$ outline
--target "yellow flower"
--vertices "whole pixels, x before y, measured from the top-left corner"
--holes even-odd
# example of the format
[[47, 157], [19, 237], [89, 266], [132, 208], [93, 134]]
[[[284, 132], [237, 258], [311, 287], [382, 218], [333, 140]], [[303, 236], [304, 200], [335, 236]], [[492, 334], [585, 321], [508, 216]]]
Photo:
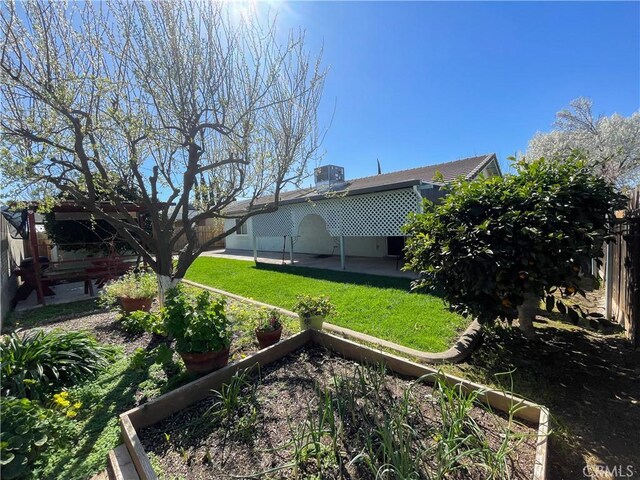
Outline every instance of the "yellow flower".
[[72, 418], [76, 417], [78, 412], [74, 410], [68, 410], [66, 414], [66, 415], [68, 418]]
[[71, 404], [71, 403], [68, 399], [68, 392], [62, 392], [58, 394], [54, 394], [53, 399], [54, 403], [59, 407], [63, 409], [68, 408]]
[[81, 408], [82, 407], [82, 403], [80, 402], [76, 402], [75, 404], [74, 402], [73, 408], [77, 410]]

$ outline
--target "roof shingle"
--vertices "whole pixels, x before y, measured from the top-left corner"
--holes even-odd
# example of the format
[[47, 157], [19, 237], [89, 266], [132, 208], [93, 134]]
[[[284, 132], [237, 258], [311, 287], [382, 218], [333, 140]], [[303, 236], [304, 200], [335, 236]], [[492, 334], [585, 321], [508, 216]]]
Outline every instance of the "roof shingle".
[[[439, 181], [433, 181], [438, 171], [442, 176], [446, 184], [460, 177], [472, 180], [492, 159], [496, 158], [495, 154], [488, 154], [439, 164], [420, 167], [348, 180], [330, 191], [350, 195], [395, 189], [419, 184], [423, 182], [432, 183], [442, 183]], [[318, 192], [314, 186], [280, 193], [280, 204], [296, 203], [308, 200], [316, 200], [326, 196], [326, 192]], [[228, 207], [228, 213], [238, 212], [246, 210], [250, 202], [248, 200], [235, 202]], [[254, 203], [254, 207], [263, 206], [273, 202], [275, 198], [272, 195], [258, 198]]]

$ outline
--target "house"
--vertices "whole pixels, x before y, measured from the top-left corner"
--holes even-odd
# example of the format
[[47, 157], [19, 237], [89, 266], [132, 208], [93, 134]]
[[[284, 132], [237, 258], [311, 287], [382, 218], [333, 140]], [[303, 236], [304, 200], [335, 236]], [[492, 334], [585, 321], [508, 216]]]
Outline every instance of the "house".
[[[252, 250], [256, 259], [258, 252], [287, 252], [293, 261], [293, 252], [326, 256], [340, 254], [342, 269], [345, 264], [345, 256], [377, 257], [401, 256], [405, 238], [401, 230], [409, 212], [420, 212], [423, 197], [433, 201], [443, 196], [442, 186], [460, 177], [470, 180], [481, 176], [488, 177], [501, 174], [496, 154], [489, 154], [454, 161], [349, 180], [345, 180], [343, 167], [328, 165], [315, 169], [315, 186], [281, 193], [279, 207], [275, 212], [256, 215], [241, 225], [238, 219], [225, 219], [225, 231], [238, 224], [237, 230], [226, 238], [226, 249]], [[226, 210], [227, 215], [242, 215], [250, 209], [267, 206], [273, 202], [273, 197], [260, 197], [251, 206], [249, 201], [237, 201]]]

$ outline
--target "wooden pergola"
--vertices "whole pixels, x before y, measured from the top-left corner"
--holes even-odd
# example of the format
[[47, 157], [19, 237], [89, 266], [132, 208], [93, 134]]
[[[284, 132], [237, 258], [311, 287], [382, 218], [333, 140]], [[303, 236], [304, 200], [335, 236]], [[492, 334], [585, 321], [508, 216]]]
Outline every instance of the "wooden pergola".
[[[23, 277], [27, 282], [31, 282], [36, 293], [38, 304], [46, 305], [45, 294], [53, 294], [43, 280], [42, 267], [36, 231], [36, 222], [35, 217], [38, 207], [38, 202], [33, 202], [26, 208], [27, 214], [28, 238], [31, 251], [32, 273], [19, 268], [17, 273]], [[72, 201], [62, 201], [52, 208], [57, 220], [88, 220], [92, 218], [92, 214], [83, 207]], [[106, 265], [92, 269], [85, 269], [84, 277], [85, 283], [85, 292], [93, 294], [93, 277], [103, 277], [116, 274], [127, 264], [119, 259], [115, 259], [116, 261], [113, 266]], [[112, 213], [124, 218], [128, 214], [132, 216], [141, 224], [144, 211], [141, 206], [133, 202], [125, 202], [118, 208], [104, 201], [99, 207], [104, 211]], [[80, 263], [76, 260], [56, 262], [56, 264], [65, 264]], [[119, 213], [123, 206], [127, 213]], [[58, 275], [59, 279], [63, 279], [65, 275]]]

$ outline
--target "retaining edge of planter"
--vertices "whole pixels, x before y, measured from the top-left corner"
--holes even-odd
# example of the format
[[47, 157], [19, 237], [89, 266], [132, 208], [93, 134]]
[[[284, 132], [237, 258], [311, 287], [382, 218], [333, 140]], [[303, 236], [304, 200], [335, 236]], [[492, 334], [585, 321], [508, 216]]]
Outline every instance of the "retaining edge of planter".
[[107, 470], [109, 479], [120, 480], [140, 480], [134, 463], [125, 444], [123, 443], [109, 452], [108, 457], [108, 466]]
[[[405, 354], [417, 359], [422, 363], [429, 364], [456, 363], [463, 361], [472, 353], [482, 337], [482, 327], [478, 321], [474, 320], [449, 349], [443, 352], [425, 352], [401, 345], [366, 334], [332, 324], [325, 321], [323, 329], [334, 332], [349, 338], [369, 343]], [[297, 314], [291, 311], [212, 287], [188, 280], [182, 279], [183, 283], [240, 301], [258, 306], [276, 310], [289, 317], [298, 318]]]
[[252, 370], [269, 364], [310, 343], [321, 345], [347, 358], [366, 363], [383, 363], [391, 370], [399, 374], [417, 378], [427, 375], [441, 375], [447, 384], [458, 386], [467, 392], [476, 391], [480, 401], [505, 412], [512, 406], [518, 407], [514, 416], [537, 424], [537, 439], [532, 480], [545, 480], [547, 467], [548, 432], [549, 412], [546, 407], [521, 398], [512, 393], [508, 394], [456, 376], [438, 371], [432, 367], [412, 362], [404, 358], [317, 330], [305, 330], [281, 342], [258, 352], [240, 361], [213, 372], [120, 415], [121, 432], [140, 478], [144, 480], [158, 480], [136, 430], [151, 425], [194, 403], [208, 395], [211, 388], [218, 386], [240, 370]]

